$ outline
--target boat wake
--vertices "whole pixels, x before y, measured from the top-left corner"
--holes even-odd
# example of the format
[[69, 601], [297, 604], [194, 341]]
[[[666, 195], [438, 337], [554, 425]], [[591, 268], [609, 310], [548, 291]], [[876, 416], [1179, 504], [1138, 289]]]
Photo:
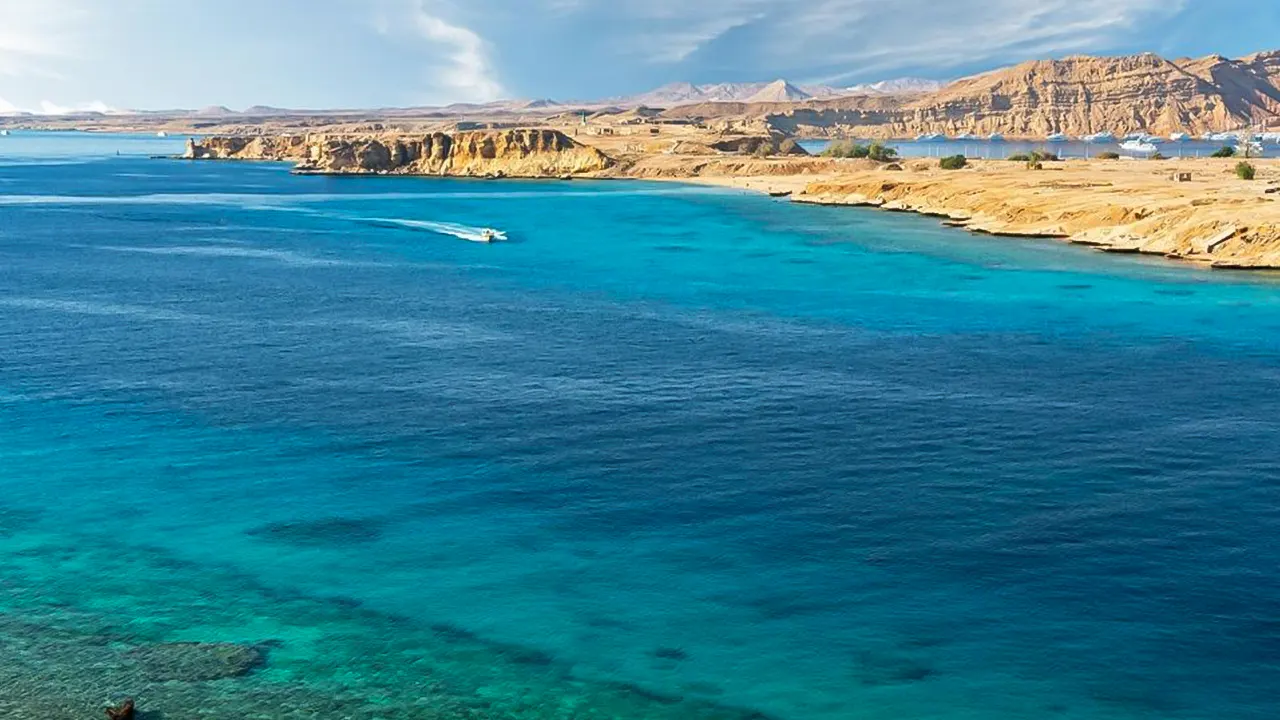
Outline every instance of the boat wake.
[[487, 243], [495, 241], [504, 241], [508, 239], [505, 231], [469, 226], [455, 223], [388, 218], [371, 218], [367, 222], [381, 226], [402, 228], [450, 236], [473, 242]]

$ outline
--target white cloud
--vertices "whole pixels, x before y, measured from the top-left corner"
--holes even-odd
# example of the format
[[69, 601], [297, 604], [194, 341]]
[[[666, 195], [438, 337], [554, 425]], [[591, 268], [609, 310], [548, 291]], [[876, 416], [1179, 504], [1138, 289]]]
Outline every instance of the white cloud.
[[[1186, 4], [1183, 0], [889, 0], [540, 0], [561, 13], [614, 19], [597, 31], [619, 33], [619, 53], [645, 56], [649, 61], [676, 64], [694, 60], [699, 51], [718, 51], [721, 63], [766, 76], [783, 73], [814, 73], [801, 79], [831, 81], [906, 68], [944, 68], [990, 60], [1001, 61], [1105, 48], [1146, 20], [1174, 15]], [[740, 30], [741, 43], [730, 42], [729, 31]], [[490, 0], [489, 5], [503, 4], [503, 0]]]
[[407, 2], [384, 2], [374, 17], [374, 27], [381, 34], [420, 45], [425, 40], [428, 59], [424, 74], [429, 96], [426, 102], [486, 102], [503, 97], [504, 90], [489, 56], [489, 48], [485, 40], [475, 31], [446, 19], [439, 0], [411, 0]]
[[57, 68], [61, 63], [75, 54], [89, 14], [84, 6], [72, 0], [0, 0], [0, 76], [57, 78], [62, 74]]

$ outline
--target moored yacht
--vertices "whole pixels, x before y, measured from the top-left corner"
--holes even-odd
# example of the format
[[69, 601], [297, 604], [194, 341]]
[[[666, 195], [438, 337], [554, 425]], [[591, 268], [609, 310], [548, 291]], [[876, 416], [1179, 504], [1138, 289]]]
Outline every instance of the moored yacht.
[[1158, 147], [1153, 143], [1136, 140], [1126, 140], [1120, 144], [1121, 150], [1132, 153], [1142, 155], [1150, 155], [1158, 152]]
[[1069, 138], [1066, 134], [1062, 133], [1054, 133], [1047, 136], [1046, 139], [1048, 142], [1059, 143], [1068, 142]]

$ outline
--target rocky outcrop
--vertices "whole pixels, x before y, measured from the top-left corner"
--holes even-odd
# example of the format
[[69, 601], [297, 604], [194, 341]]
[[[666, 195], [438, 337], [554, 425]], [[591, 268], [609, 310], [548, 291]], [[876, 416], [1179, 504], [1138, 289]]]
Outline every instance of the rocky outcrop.
[[238, 136], [214, 137], [201, 140], [188, 139], [183, 157], [190, 159], [244, 159], [278, 161], [292, 160], [297, 161], [306, 157], [309, 137], [297, 135], [280, 135], [278, 136]]
[[758, 155], [781, 155], [804, 156], [810, 154], [794, 140], [779, 133], [775, 133], [768, 135], [753, 135], [723, 138], [712, 143], [708, 146], [716, 152]]
[[190, 142], [185, 156], [194, 159], [292, 160], [297, 162], [297, 172], [320, 174], [395, 174], [485, 177], [555, 177], [596, 174], [614, 166], [614, 161], [598, 150], [581, 144], [559, 131], [546, 129], [511, 130], [421, 134], [328, 135], [265, 137], [217, 137]]

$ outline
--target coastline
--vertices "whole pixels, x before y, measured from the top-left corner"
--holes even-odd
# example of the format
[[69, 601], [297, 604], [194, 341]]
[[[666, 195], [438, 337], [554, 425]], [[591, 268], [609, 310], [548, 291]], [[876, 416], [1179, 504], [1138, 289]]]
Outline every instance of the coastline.
[[971, 160], [960, 170], [941, 170], [938, 159], [905, 159], [891, 163], [779, 153], [777, 138], [754, 138], [762, 152], [714, 152], [709, 145], [687, 142], [639, 144], [599, 138], [583, 141], [551, 128], [425, 135], [289, 136], [232, 137], [190, 141], [184, 158], [204, 160], [277, 160], [294, 162], [296, 174], [571, 179], [624, 179], [673, 181], [740, 189], [809, 204], [868, 207], [940, 218], [948, 226], [996, 236], [1055, 239], [1109, 253], [1156, 255], [1218, 269], [1280, 270], [1280, 159], [1252, 160], [1258, 178], [1246, 181], [1236, 176], [1237, 159], [1119, 160], [1046, 161], [1031, 169], [1026, 163], [1004, 160]]
[[[806, 204], [871, 208], [940, 218], [945, 226], [998, 237], [1056, 240], [1106, 253], [1152, 255], [1219, 270], [1280, 270], [1280, 263], [1280, 160], [1254, 160], [1260, 177], [1249, 183], [1234, 176], [1235, 160], [1198, 159], [1175, 161], [1063, 161], [1036, 172], [1007, 161], [971, 161], [970, 169], [942, 172], [935, 161], [908, 161], [900, 171], [861, 167], [814, 176], [719, 176], [695, 175], [685, 178], [657, 178], [750, 191]], [[1191, 182], [1176, 182], [1173, 174], [1191, 172]]]

